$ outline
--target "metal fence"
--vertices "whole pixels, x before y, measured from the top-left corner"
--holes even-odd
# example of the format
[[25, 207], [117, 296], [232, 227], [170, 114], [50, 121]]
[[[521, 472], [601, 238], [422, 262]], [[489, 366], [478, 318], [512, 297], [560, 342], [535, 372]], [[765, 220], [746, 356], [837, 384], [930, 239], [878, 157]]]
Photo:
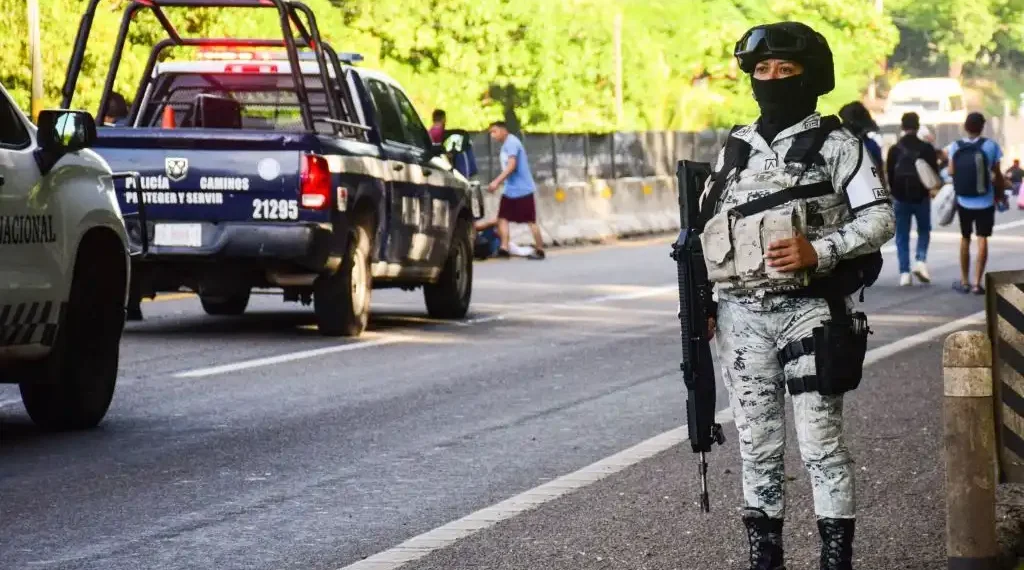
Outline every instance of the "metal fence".
[[[526, 151], [531, 170], [537, 182], [562, 184], [600, 179], [652, 176], [674, 176], [676, 161], [683, 159], [712, 162], [728, 134], [728, 130], [707, 130], [700, 132], [659, 131], [645, 132], [619, 132], [608, 134], [573, 134], [525, 133], [520, 136]], [[490, 181], [500, 172], [499, 145], [484, 132], [471, 134], [479, 172], [477, 179]], [[1014, 117], [992, 117], [986, 124], [985, 135], [1001, 143], [1008, 159], [1015, 142], [1013, 135], [1019, 134], [1024, 138], [1024, 120]], [[955, 124], [927, 125], [936, 137], [935, 145], [941, 148], [963, 136], [961, 125]], [[881, 129], [884, 149], [897, 141], [899, 126], [886, 126]]]
[[[651, 176], [674, 176], [676, 162], [681, 159], [712, 161], [729, 131], [708, 130], [699, 133], [667, 131], [641, 132], [621, 132], [606, 134], [572, 134], [526, 133], [521, 136], [531, 170], [537, 182], [561, 184], [576, 182], [586, 182], [594, 178], [605, 179]], [[501, 171], [498, 153], [501, 147], [485, 133], [474, 133], [472, 139], [480, 180], [491, 180]]]

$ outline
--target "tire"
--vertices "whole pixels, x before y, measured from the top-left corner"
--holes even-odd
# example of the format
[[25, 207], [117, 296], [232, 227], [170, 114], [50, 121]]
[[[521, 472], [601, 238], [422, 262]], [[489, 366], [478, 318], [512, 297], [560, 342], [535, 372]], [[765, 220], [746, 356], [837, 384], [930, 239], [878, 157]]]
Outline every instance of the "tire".
[[436, 283], [424, 286], [424, 296], [429, 317], [441, 319], [461, 319], [468, 313], [472, 293], [473, 257], [472, 226], [464, 219], [460, 219], [456, 226], [444, 268]]
[[341, 266], [335, 274], [321, 275], [314, 284], [314, 309], [320, 334], [326, 336], [337, 336], [356, 337], [362, 334], [368, 325], [372, 293], [371, 255], [372, 247], [373, 224], [367, 217], [356, 219], [353, 225], [347, 251]]
[[250, 297], [250, 291], [243, 292], [221, 297], [205, 296], [200, 296], [201, 303], [204, 310], [208, 315], [219, 316], [237, 316], [243, 314], [247, 307]]
[[105, 416], [112, 400], [117, 380], [120, 342], [125, 320], [124, 296], [126, 281], [126, 270], [122, 255], [104, 240], [83, 241], [83, 246], [93, 246], [80, 251], [76, 259], [69, 298], [64, 315], [60, 319], [54, 344], [47, 358], [31, 365], [26, 372], [31, 379], [21, 382], [20, 389], [24, 405], [31, 419], [44, 430], [72, 430], [87, 429], [97, 426]]

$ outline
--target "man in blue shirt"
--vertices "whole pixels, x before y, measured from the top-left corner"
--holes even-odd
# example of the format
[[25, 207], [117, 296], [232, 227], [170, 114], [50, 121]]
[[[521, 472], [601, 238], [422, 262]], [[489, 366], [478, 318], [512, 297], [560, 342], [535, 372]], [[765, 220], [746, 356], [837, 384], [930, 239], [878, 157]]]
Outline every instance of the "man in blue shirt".
[[[954, 288], [965, 293], [972, 292], [979, 295], [985, 292], [982, 284], [988, 253], [987, 240], [992, 234], [995, 215], [995, 203], [997, 199], [1001, 202], [1005, 202], [1005, 183], [1000, 166], [1002, 151], [996, 142], [986, 138], [981, 145], [981, 151], [985, 159], [984, 163], [991, 173], [987, 194], [979, 196], [965, 196], [957, 195], [957, 213], [960, 223], [962, 237], [960, 254], [961, 280]], [[954, 165], [957, 151], [966, 143], [976, 143], [981, 139], [985, 124], [985, 118], [981, 113], [973, 112], [967, 116], [964, 126], [967, 138], [951, 143], [946, 149], [946, 153], [949, 158], [949, 174], [955, 178]], [[973, 288], [970, 279], [970, 245], [972, 233], [978, 235], [978, 255], [975, 267], [976, 273]], [[995, 188], [999, 188], [998, 197]]]
[[544, 259], [543, 242], [539, 227], [536, 222], [536, 214], [534, 193], [536, 188], [530, 169], [526, 151], [518, 137], [510, 133], [507, 124], [501, 120], [490, 124], [489, 132], [492, 139], [501, 144], [499, 159], [503, 171], [487, 186], [490, 193], [496, 192], [504, 183], [504, 188], [499, 207], [498, 218], [498, 229], [501, 242], [497, 255], [501, 257], [510, 257], [509, 248], [509, 222], [528, 224], [534, 239], [534, 251], [528, 258], [533, 259]]

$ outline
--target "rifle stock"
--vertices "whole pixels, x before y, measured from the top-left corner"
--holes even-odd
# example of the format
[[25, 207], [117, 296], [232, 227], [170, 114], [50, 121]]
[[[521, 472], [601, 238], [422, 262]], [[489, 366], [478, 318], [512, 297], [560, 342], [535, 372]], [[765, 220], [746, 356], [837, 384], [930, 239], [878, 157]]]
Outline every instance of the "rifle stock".
[[687, 417], [689, 441], [693, 452], [699, 454], [699, 471], [701, 486], [701, 507], [704, 512], [710, 511], [707, 487], [707, 464], [705, 454], [711, 450], [713, 444], [723, 444], [725, 440], [720, 424], [715, 423], [716, 403], [716, 386], [707, 320], [712, 316], [712, 294], [699, 235], [704, 228], [700, 218], [698, 198], [711, 171], [711, 164], [684, 160], [678, 162], [676, 175], [678, 184], [681, 231], [672, 248], [672, 256], [677, 265], [682, 352], [681, 370], [687, 391]]

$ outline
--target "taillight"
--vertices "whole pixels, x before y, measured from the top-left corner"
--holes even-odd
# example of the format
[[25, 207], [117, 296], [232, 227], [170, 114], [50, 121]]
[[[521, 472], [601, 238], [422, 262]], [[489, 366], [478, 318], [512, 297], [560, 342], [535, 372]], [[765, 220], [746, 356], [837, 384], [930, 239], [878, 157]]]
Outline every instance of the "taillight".
[[300, 191], [301, 195], [300, 204], [305, 208], [320, 210], [328, 208], [331, 189], [331, 176], [327, 160], [323, 156], [306, 154], [302, 158], [300, 177]]

